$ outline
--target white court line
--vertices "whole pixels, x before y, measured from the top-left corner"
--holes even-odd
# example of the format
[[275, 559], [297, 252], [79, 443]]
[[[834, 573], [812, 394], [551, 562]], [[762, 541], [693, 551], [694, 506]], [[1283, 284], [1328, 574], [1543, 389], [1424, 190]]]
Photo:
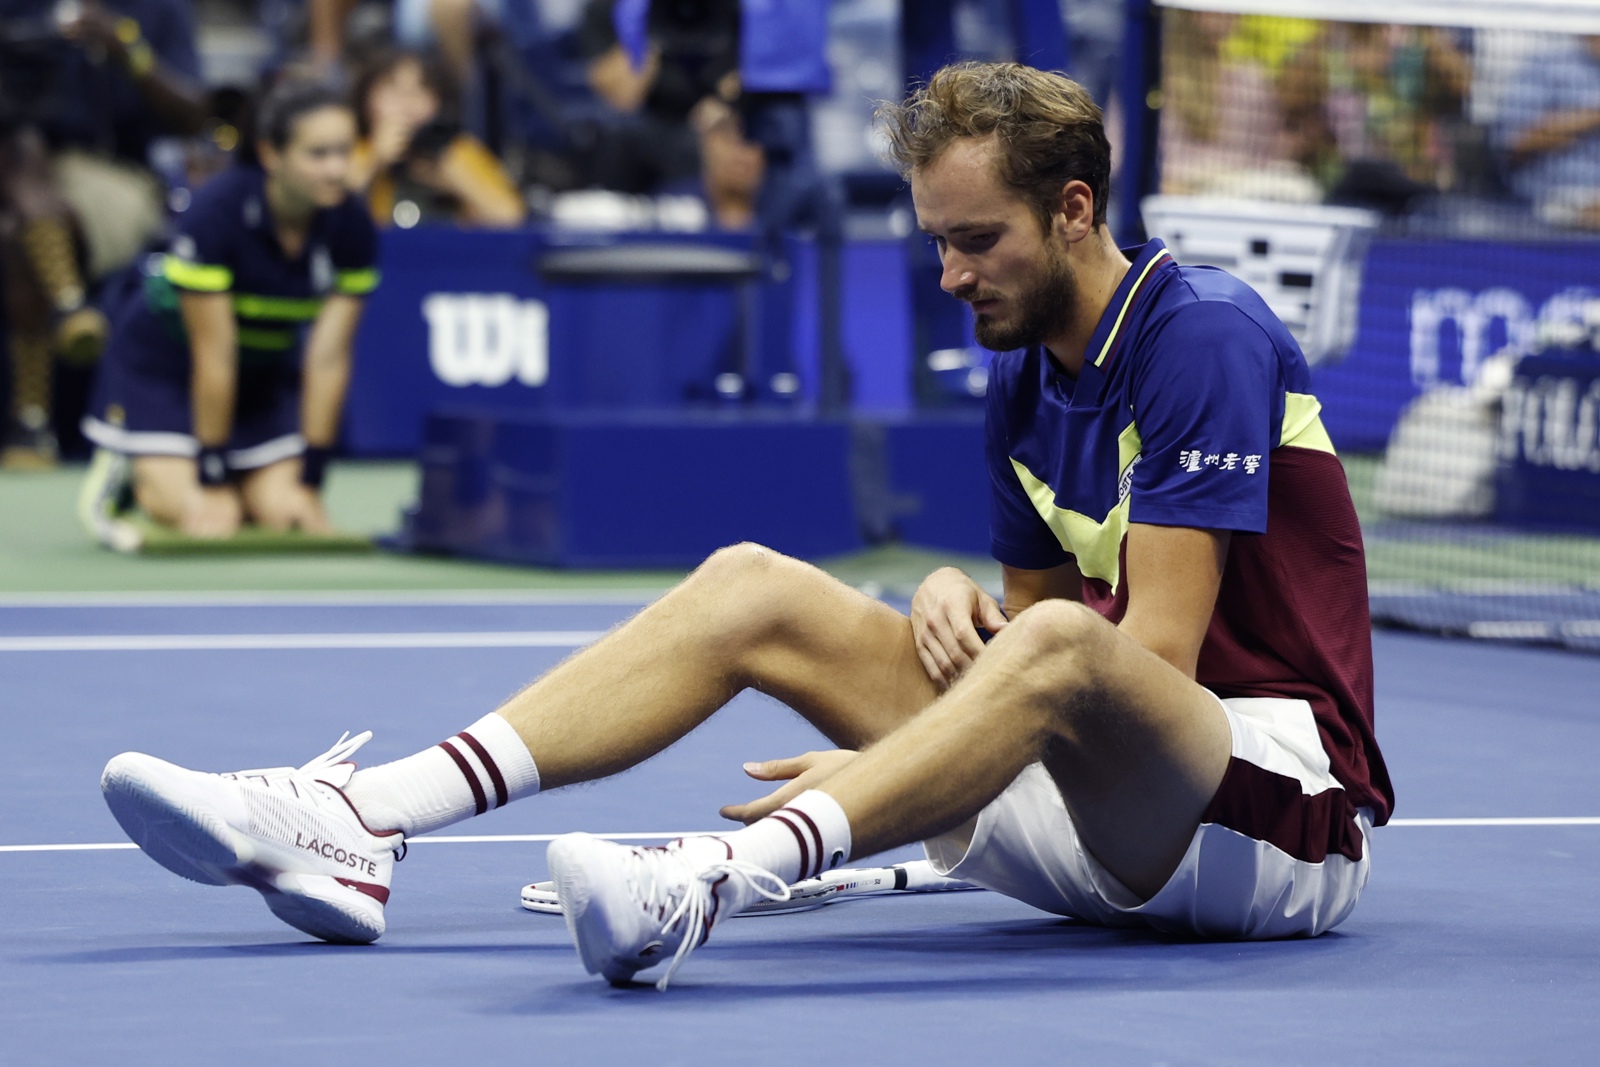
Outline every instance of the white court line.
[[[1386, 826], [1419, 827], [1527, 827], [1550, 826], [1600, 826], [1600, 816], [1590, 817], [1418, 818], [1391, 820]], [[425, 836], [412, 839], [408, 844], [469, 844], [550, 842], [563, 834], [505, 834], [501, 835], [459, 835]], [[0, 853], [103, 851], [136, 849], [136, 845], [126, 842], [102, 843], [14, 845], [0, 845]], [[592, 836], [610, 840], [664, 840], [681, 837], [703, 836], [729, 832], [725, 830], [716, 830], [607, 833], [597, 833]]]
[[299, 606], [313, 607], [482, 606], [542, 606], [643, 605], [654, 601], [668, 586], [586, 591], [545, 590], [335, 591], [242, 591], [234, 592], [18, 593], [0, 594], [0, 608], [88, 608], [238, 607]]
[[1510, 819], [1392, 819], [1385, 825], [1600, 825], [1600, 816], [1553, 816], [1549, 817], [1510, 817]]
[[485, 632], [412, 632], [376, 633], [83, 635], [0, 637], [0, 652], [198, 651], [221, 650], [396, 649], [571, 648], [589, 644], [604, 635], [604, 631], [489, 631]]
[[1431, 584], [1425, 584], [1408, 581], [1376, 579], [1369, 581], [1369, 596], [1426, 597], [1464, 595], [1482, 597], [1547, 596], [1580, 596], [1600, 591], [1600, 587], [1593, 583], [1505, 580], [1489, 579]]
[[[426, 844], [538, 843], [552, 841], [563, 834], [512, 834], [508, 835], [457, 835], [417, 837], [409, 841], [409, 845]], [[35, 852], [72, 852], [130, 850], [139, 847], [131, 842], [103, 842], [99, 843], [19, 845], [0, 845], [0, 853]], [[680, 837], [704, 836], [729, 831], [695, 831], [598, 833], [591, 836], [611, 840], [668, 840]]]

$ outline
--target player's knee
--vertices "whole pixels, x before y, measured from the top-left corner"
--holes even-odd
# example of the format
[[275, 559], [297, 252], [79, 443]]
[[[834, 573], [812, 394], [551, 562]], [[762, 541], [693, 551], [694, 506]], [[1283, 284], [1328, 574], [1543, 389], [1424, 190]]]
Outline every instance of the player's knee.
[[753, 571], [768, 569], [778, 554], [764, 546], [751, 542], [740, 542], [717, 550], [702, 563], [697, 573], [704, 573], [722, 580], [727, 580], [741, 576]]
[[804, 587], [813, 568], [764, 546], [742, 542], [719, 550], [706, 560], [689, 579], [703, 610], [702, 623], [715, 626], [717, 619], [725, 622], [728, 642], [747, 645], [765, 643], [783, 631], [789, 616], [806, 599]]
[[1098, 664], [1103, 662], [1103, 646], [1109, 624], [1091, 609], [1080, 603], [1062, 600], [1045, 600], [1024, 610], [1002, 632], [1028, 676], [1049, 687], [1058, 687], [1068, 682], [1084, 684], [1094, 677]]
[[721, 594], [727, 594], [748, 598], [782, 580], [785, 572], [796, 562], [778, 552], [755, 543], [743, 542], [720, 549], [707, 558], [692, 576], [692, 580]]

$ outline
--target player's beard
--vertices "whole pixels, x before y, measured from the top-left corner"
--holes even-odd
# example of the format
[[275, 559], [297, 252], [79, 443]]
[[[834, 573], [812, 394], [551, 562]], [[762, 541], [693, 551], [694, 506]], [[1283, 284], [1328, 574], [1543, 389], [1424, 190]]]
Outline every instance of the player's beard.
[[[1053, 248], [1047, 247], [1045, 265], [1031, 285], [1021, 291], [1013, 301], [1016, 310], [1008, 320], [999, 321], [989, 315], [975, 314], [974, 333], [978, 343], [989, 350], [999, 352], [1019, 349], [1039, 344], [1065, 329], [1076, 302], [1076, 280], [1065, 258]], [[985, 299], [989, 294], [975, 291], [971, 294], [958, 294], [969, 302]]]

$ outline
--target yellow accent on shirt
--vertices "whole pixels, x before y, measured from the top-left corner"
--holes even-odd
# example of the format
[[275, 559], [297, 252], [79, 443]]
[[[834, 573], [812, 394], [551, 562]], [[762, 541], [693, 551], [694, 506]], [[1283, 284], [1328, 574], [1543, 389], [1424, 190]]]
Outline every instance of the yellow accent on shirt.
[[193, 263], [169, 254], [163, 258], [163, 276], [175, 286], [187, 290], [203, 292], [227, 292], [231, 287], [233, 279], [231, 270], [226, 267]]
[[1335, 448], [1320, 418], [1321, 404], [1314, 395], [1291, 393], [1285, 394], [1285, 410], [1280, 434], [1279, 447], [1296, 447], [1336, 454]]
[[264, 351], [286, 351], [294, 347], [298, 339], [297, 334], [291, 330], [240, 328], [237, 333], [237, 341], [240, 347]]
[[[1115, 593], [1120, 581], [1120, 561], [1122, 544], [1129, 525], [1130, 492], [1119, 492], [1119, 500], [1102, 522], [1056, 504], [1055, 490], [1012, 456], [1011, 463], [1021, 485], [1036, 510], [1055, 536], [1063, 549], [1075, 557], [1079, 571], [1085, 578], [1097, 578], [1106, 582]], [[1130, 423], [1118, 437], [1119, 469], [1119, 491], [1142, 453], [1142, 440], [1135, 424]]]
[[340, 294], [352, 296], [365, 296], [374, 291], [379, 284], [380, 272], [374, 268], [344, 270], [336, 272], [334, 289]]
[[1096, 367], [1100, 366], [1108, 354], [1120, 331], [1124, 319], [1136, 296], [1143, 281], [1155, 266], [1165, 259], [1170, 259], [1170, 253], [1165, 249], [1161, 249], [1145, 266], [1129, 290], [1103, 346], [1093, 362]]
[[232, 299], [234, 309], [237, 314], [246, 318], [293, 322], [304, 322], [314, 320], [319, 313], [323, 303], [322, 298], [299, 298], [279, 297], [235, 292]]

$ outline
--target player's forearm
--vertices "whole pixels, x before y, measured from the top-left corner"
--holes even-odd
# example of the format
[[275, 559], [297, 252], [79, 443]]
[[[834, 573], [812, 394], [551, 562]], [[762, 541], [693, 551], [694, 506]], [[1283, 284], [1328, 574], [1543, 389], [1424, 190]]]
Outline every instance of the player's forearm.
[[1014, 618], [1022, 611], [1046, 599], [1064, 599], [1079, 602], [1083, 601], [1082, 578], [1075, 564], [1070, 563], [1043, 570], [1031, 570], [1002, 566], [1003, 593], [1002, 609], [1008, 618]]
[[1169, 628], [1151, 625], [1143, 617], [1125, 616], [1117, 629], [1131, 637], [1144, 647], [1179, 670], [1192, 680], [1196, 678], [1200, 642], [1194, 641], [1191, 635], [1173, 633]]

